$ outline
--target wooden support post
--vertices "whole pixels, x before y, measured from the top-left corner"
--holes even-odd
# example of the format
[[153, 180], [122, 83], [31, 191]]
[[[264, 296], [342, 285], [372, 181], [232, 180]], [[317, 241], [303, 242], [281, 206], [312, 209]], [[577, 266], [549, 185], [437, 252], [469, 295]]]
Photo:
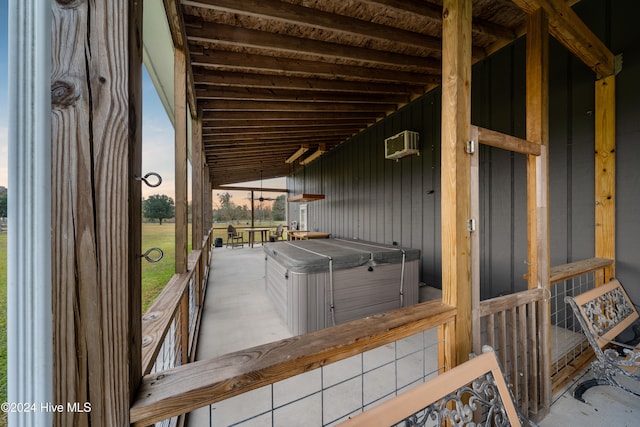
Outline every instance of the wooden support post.
[[[548, 289], [550, 284], [549, 215], [548, 190], [548, 118], [549, 114], [548, 103], [548, 24], [546, 14], [541, 8], [530, 13], [527, 21], [526, 84], [526, 136], [529, 141], [540, 144], [541, 151], [539, 156], [527, 155], [527, 215], [528, 231], [529, 289], [539, 288]], [[549, 301], [541, 304], [541, 365], [540, 374], [544, 380], [540, 391], [542, 408], [538, 414], [541, 418], [548, 413], [551, 401], [551, 374], [550, 321]]]
[[[202, 145], [202, 116], [198, 115], [192, 122], [192, 250], [202, 249], [203, 233], [203, 194], [203, 177], [202, 160], [203, 156]], [[196, 270], [194, 273], [196, 286], [194, 289], [196, 292], [196, 306], [200, 307], [202, 303], [202, 296], [200, 284], [203, 276], [201, 267], [203, 263], [201, 253], [201, 262], [196, 265]]]
[[141, 17], [142, 1], [115, 0], [107, 2], [50, 2], [53, 16], [51, 85], [52, 99], [51, 127], [52, 131], [52, 263], [54, 383], [53, 402], [63, 404], [67, 402], [91, 403], [91, 412], [63, 411], [54, 415], [54, 425], [65, 426], [107, 425], [112, 426], [129, 425], [129, 410], [132, 394], [140, 379], [140, 309], [139, 290], [131, 290], [140, 284], [136, 265], [140, 252], [132, 253], [139, 244], [130, 237], [139, 230], [140, 217], [131, 217], [133, 212], [139, 212], [140, 198], [133, 182], [139, 167], [141, 76]]
[[143, 13], [142, 0], [134, 0], [129, 2], [130, 11], [129, 18], [129, 83], [130, 115], [133, 121], [129, 127], [129, 187], [130, 191], [129, 218], [129, 282], [128, 289], [130, 294], [129, 301], [129, 311], [130, 333], [129, 343], [130, 361], [130, 391], [132, 399], [142, 378], [142, 281], [141, 258], [137, 255], [142, 253], [142, 200], [141, 181], [135, 178], [142, 176], [142, 29]]
[[478, 127], [472, 125], [470, 133], [470, 140], [475, 142], [475, 151], [470, 158], [470, 217], [474, 219], [475, 229], [470, 235], [471, 259], [471, 293], [472, 297], [471, 301], [472, 313], [472, 349], [474, 353], [478, 355], [482, 353], [481, 344], [481, 333], [480, 298], [480, 232], [478, 228], [479, 224], [480, 211], [479, 156], [479, 136]]
[[[527, 31], [526, 110], [526, 139], [544, 147], [548, 146], [548, 32], [546, 15], [541, 8], [529, 15]], [[547, 174], [548, 162], [546, 150], [543, 150], [539, 156], [527, 155], [527, 193], [529, 285], [530, 290], [543, 285], [548, 285], [549, 269], [548, 226], [548, 178]]]
[[472, 5], [470, 0], [444, 0], [443, 5], [442, 105], [442, 216], [442, 271], [443, 303], [457, 307], [456, 323], [454, 328], [448, 325], [444, 325], [445, 350], [443, 364], [449, 369], [467, 360], [471, 351], [471, 296], [470, 273], [470, 234], [467, 228], [467, 221], [470, 217], [470, 156], [465, 152], [466, 144], [469, 139], [471, 114], [471, 31]]
[[186, 59], [184, 51], [175, 48], [174, 53], [174, 100], [175, 122], [175, 272], [179, 274], [187, 271], [187, 240], [188, 236], [187, 223], [187, 119], [186, 106], [187, 102], [186, 89]]
[[189, 321], [189, 286], [186, 286], [181, 298], [179, 309], [180, 311], [180, 347], [181, 355], [180, 366], [189, 363], [189, 340], [190, 336], [189, 329], [190, 328]]
[[206, 199], [205, 212], [205, 229], [207, 230], [212, 227], [212, 208], [213, 206], [212, 184], [210, 176], [210, 169], [207, 164], [205, 168], [206, 186], [206, 196], [205, 201]]
[[[615, 76], [611, 75], [597, 81], [595, 89], [595, 256], [599, 258], [606, 258], [615, 260], [615, 223], [616, 187], [615, 172], [616, 168], [615, 143]], [[605, 282], [615, 276], [615, 263], [605, 270]]]
[[192, 248], [196, 250], [201, 248], [204, 233], [203, 228], [203, 214], [204, 180], [202, 162], [203, 157], [202, 144], [202, 116], [200, 115], [192, 121], [192, 214]]

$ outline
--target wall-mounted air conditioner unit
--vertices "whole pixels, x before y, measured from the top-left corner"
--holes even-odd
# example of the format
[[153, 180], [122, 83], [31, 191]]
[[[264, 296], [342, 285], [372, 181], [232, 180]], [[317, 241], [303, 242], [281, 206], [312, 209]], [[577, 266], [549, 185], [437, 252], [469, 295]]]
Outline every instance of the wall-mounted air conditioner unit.
[[419, 155], [419, 149], [418, 145], [419, 137], [419, 133], [406, 130], [395, 135], [385, 139], [385, 159], [395, 159], [397, 160], [401, 158], [413, 155]]

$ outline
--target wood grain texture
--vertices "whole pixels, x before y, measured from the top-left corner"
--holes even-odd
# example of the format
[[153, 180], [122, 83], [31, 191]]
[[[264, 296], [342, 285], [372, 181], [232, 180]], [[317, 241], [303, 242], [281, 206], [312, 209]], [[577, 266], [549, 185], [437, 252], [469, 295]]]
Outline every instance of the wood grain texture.
[[470, 86], [471, 82], [471, 0], [449, 0], [443, 2], [442, 89], [442, 167], [441, 174], [442, 208], [442, 278], [443, 302], [458, 307], [458, 313], [455, 330], [448, 330], [452, 335], [446, 337], [446, 343], [451, 349], [446, 366], [452, 367], [468, 359], [471, 348], [471, 296], [470, 273], [470, 237], [467, 228], [467, 220], [470, 215], [470, 161], [465, 151], [466, 143], [469, 139], [471, 114]]
[[[526, 128], [527, 140], [542, 146], [548, 145], [549, 114], [548, 99], [548, 43], [547, 22], [545, 12], [539, 9], [529, 16], [527, 30], [526, 113]], [[527, 155], [527, 204], [529, 283], [530, 289], [540, 286], [544, 286], [548, 272], [549, 257], [548, 238], [548, 176], [544, 174], [548, 169], [548, 158], [539, 154], [539, 156]]]
[[[202, 116], [200, 115], [192, 120], [192, 216], [192, 249], [203, 249], [205, 224], [204, 223], [204, 200], [205, 196], [204, 189], [204, 181], [205, 177], [203, 163], [204, 154], [202, 148]], [[197, 312], [200, 313], [200, 308], [203, 303], [203, 297], [201, 283], [204, 276], [205, 263], [201, 256], [201, 260], [197, 265], [195, 273], [195, 281], [196, 285], [194, 289], [195, 294], [195, 303], [198, 308]]]
[[615, 262], [611, 259], [599, 258], [592, 258], [578, 261], [551, 268], [550, 283], [554, 283], [562, 281], [572, 277], [576, 277], [611, 266]]
[[541, 150], [538, 143], [534, 143], [529, 141], [499, 132], [479, 127], [472, 126], [472, 129], [477, 127], [477, 141], [482, 144], [520, 153], [528, 154], [536, 156], [540, 155]]
[[[472, 326], [472, 349], [475, 354], [480, 354], [482, 350], [481, 345], [481, 327], [479, 309], [481, 288], [480, 277], [480, 223], [480, 180], [479, 163], [480, 151], [476, 148], [476, 152], [470, 156], [470, 217], [475, 220], [476, 228], [471, 234], [470, 238], [471, 260], [471, 292]], [[479, 134], [479, 128], [475, 126], [471, 126], [470, 135], [470, 140], [475, 141], [481, 141]]]
[[142, 282], [141, 258], [135, 255], [142, 253], [142, 228], [141, 220], [134, 220], [142, 218], [142, 201], [141, 181], [134, 178], [141, 176], [142, 158], [142, 23], [143, 19], [142, 0], [134, 0], [129, 2], [129, 98], [130, 102], [129, 145], [129, 216], [131, 220], [129, 224], [129, 323], [129, 351], [130, 399], [132, 399], [143, 375], [141, 362], [142, 330], [141, 322], [142, 312]]
[[140, 15], [141, 2], [115, 1], [106, 2], [80, 2], [72, 7], [64, 7], [56, 2], [52, 2], [52, 88], [62, 88], [64, 102], [54, 102], [52, 106], [52, 220], [55, 225], [52, 232], [53, 261], [54, 402], [91, 402], [91, 413], [61, 413], [54, 416], [54, 425], [129, 425], [129, 410], [134, 369], [130, 369], [130, 359], [137, 350], [128, 350], [137, 335], [132, 329], [136, 323], [129, 310], [137, 293], [130, 290], [130, 269], [134, 263], [130, 238], [130, 215], [135, 206], [130, 206], [131, 176], [138, 160], [134, 158], [140, 134], [136, 120], [140, 120], [140, 72], [135, 64], [140, 52], [130, 52], [133, 46], [138, 50], [140, 40], [131, 40], [140, 31], [137, 21]]
[[437, 326], [451, 322], [455, 317], [456, 309], [437, 300], [350, 322], [333, 327], [232, 353], [210, 360], [199, 361], [145, 377], [131, 411], [132, 422], [139, 427], [199, 408], [320, 367]]
[[188, 196], [187, 167], [187, 147], [188, 141], [187, 130], [186, 62], [185, 51], [174, 49], [174, 79], [175, 143], [175, 246], [175, 272], [179, 274], [187, 271], [187, 238], [188, 234], [187, 227], [187, 200]]
[[544, 297], [544, 290], [538, 288], [530, 290], [485, 300], [480, 303], [480, 316], [483, 317], [505, 311], [513, 307], [542, 300]]
[[514, 0], [515, 4], [531, 15], [544, 11], [548, 16], [548, 24], [549, 32], [572, 53], [587, 66], [600, 75], [607, 76], [614, 74], [614, 56], [605, 45], [587, 26], [577, 15], [566, 1], [540, 0]]
[[[615, 99], [615, 76], [612, 75], [596, 81], [595, 86], [595, 257], [615, 260], [616, 210], [616, 135], [615, 128], [616, 118]], [[615, 264], [612, 264], [608, 273], [610, 277], [615, 277]]]
[[542, 332], [537, 326], [548, 323], [544, 320], [549, 313], [544, 311], [549, 302], [544, 297], [548, 294], [541, 288], [529, 290], [482, 301], [480, 305], [480, 316], [486, 327], [486, 337], [482, 343], [492, 345], [499, 354], [501, 362], [517, 402], [524, 413], [530, 417], [538, 419], [547, 412], [544, 390], [550, 378], [539, 375], [551, 356], [541, 352], [539, 345]]

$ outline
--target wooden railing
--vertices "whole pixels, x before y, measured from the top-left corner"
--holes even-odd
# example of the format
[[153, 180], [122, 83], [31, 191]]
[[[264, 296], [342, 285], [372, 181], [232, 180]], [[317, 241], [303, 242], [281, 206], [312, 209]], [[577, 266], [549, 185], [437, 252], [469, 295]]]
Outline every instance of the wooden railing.
[[550, 284], [550, 311], [552, 332], [551, 337], [552, 362], [551, 367], [552, 391], [557, 392], [593, 359], [593, 353], [570, 308], [564, 301], [565, 296], [574, 296], [601, 285], [611, 279], [611, 272], [614, 266], [614, 261], [609, 259], [591, 258], [551, 268]]
[[523, 413], [533, 419], [539, 419], [548, 413], [551, 399], [551, 393], [549, 379], [549, 353], [543, 350], [548, 344], [548, 326], [548, 303], [546, 299], [547, 291], [541, 288], [530, 290], [483, 301], [480, 304], [480, 313], [482, 337], [482, 344], [488, 344], [494, 348], [503, 367], [506, 380], [510, 385], [515, 398]]
[[[481, 342], [495, 348], [515, 398], [524, 413], [533, 419], [540, 419], [548, 413], [552, 393], [560, 387], [590, 360], [591, 353], [587, 351], [570, 358], [569, 362], [559, 367], [556, 356], [552, 361], [552, 350], [557, 351], [553, 343], [553, 336], [559, 333], [559, 329], [553, 328], [558, 322], [559, 311], [567, 310], [564, 303], [564, 294], [574, 292], [581, 293], [583, 290], [573, 286], [563, 292], [558, 292], [558, 285], [576, 280], [589, 282], [591, 286], [598, 286], [608, 279], [609, 269], [614, 265], [612, 260], [593, 258], [551, 268], [550, 290], [539, 288], [486, 300], [480, 303], [479, 314], [481, 321]], [[552, 312], [554, 298], [562, 302], [558, 309]], [[578, 331], [577, 337], [582, 340]]]
[[160, 371], [187, 363], [193, 359], [193, 352], [195, 348], [202, 303], [207, 282], [211, 243], [211, 231], [203, 240], [201, 249], [193, 250], [189, 256], [187, 273], [174, 274], [163, 290], [149, 308], [142, 318], [142, 360], [143, 374], [148, 374], [153, 371]]
[[426, 330], [446, 324], [452, 327], [457, 310], [436, 300], [409, 307], [366, 318], [221, 356], [213, 359], [198, 361], [144, 377], [136, 399], [131, 409], [131, 422], [137, 426], [144, 426], [189, 412], [196, 409], [312, 370], [347, 358]]
[[[145, 375], [131, 410], [131, 423], [142, 426], [175, 417], [191, 411], [309, 371], [395, 341], [419, 332], [446, 324], [453, 325], [457, 310], [436, 300], [260, 346], [232, 353], [212, 359], [185, 364], [179, 363], [153, 374], [152, 368], [165, 341], [175, 346], [181, 360], [190, 360], [188, 351], [183, 347], [194, 348], [199, 311], [195, 315], [188, 309], [195, 303], [202, 304], [212, 233], [203, 241], [203, 250], [191, 252], [188, 273], [174, 276], [163, 292], [146, 313], [143, 322], [143, 364]], [[483, 343], [495, 348], [517, 402], [525, 414], [534, 419], [541, 419], [548, 413], [551, 400], [550, 309], [551, 291], [539, 288], [480, 302], [479, 310]], [[591, 274], [596, 285], [605, 280], [614, 261], [595, 258], [551, 268], [552, 287], [568, 280]], [[169, 332], [179, 331], [173, 339]], [[184, 339], [184, 333], [189, 337], [188, 344]], [[195, 296], [190, 289], [197, 289]]]

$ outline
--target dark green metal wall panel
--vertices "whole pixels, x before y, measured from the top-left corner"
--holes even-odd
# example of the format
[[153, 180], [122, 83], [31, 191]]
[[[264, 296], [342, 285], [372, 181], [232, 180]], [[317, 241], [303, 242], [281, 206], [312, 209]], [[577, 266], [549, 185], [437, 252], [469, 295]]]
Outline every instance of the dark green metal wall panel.
[[[311, 225], [338, 237], [363, 239], [418, 248], [422, 251], [421, 281], [440, 287], [441, 278], [440, 157], [440, 92], [438, 88], [398, 111], [292, 176], [288, 183], [293, 190], [326, 193], [326, 200], [308, 204]], [[594, 84], [596, 76], [552, 38], [550, 44], [550, 197], [551, 265], [557, 265], [594, 256]], [[585, 0], [576, 5], [576, 11], [601, 39], [616, 53], [624, 53], [624, 67], [617, 79], [617, 249], [618, 275], [636, 302], [640, 302], [640, 230], [637, 224], [640, 213], [640, 36], [636, 21], [640, 13], [640, 4], [632, 0]], [[481, 278], [483, 298], [525, 289], [524, 275], [527, 269], [526, 200], [526, 160], [524, 156], [488, 147], [480, 147], [481, 217], [478, 221], [481, 239]], [[474, 67], [472, 77], [472, 124], [525, 137], [525, 39], [521, 39]], [[383, 139], [403, 130], [420, 132], [421, 156], [392, 161], [384, 159]], [[290, 204], [291, 213], [297, 218], [296, 205]]]

